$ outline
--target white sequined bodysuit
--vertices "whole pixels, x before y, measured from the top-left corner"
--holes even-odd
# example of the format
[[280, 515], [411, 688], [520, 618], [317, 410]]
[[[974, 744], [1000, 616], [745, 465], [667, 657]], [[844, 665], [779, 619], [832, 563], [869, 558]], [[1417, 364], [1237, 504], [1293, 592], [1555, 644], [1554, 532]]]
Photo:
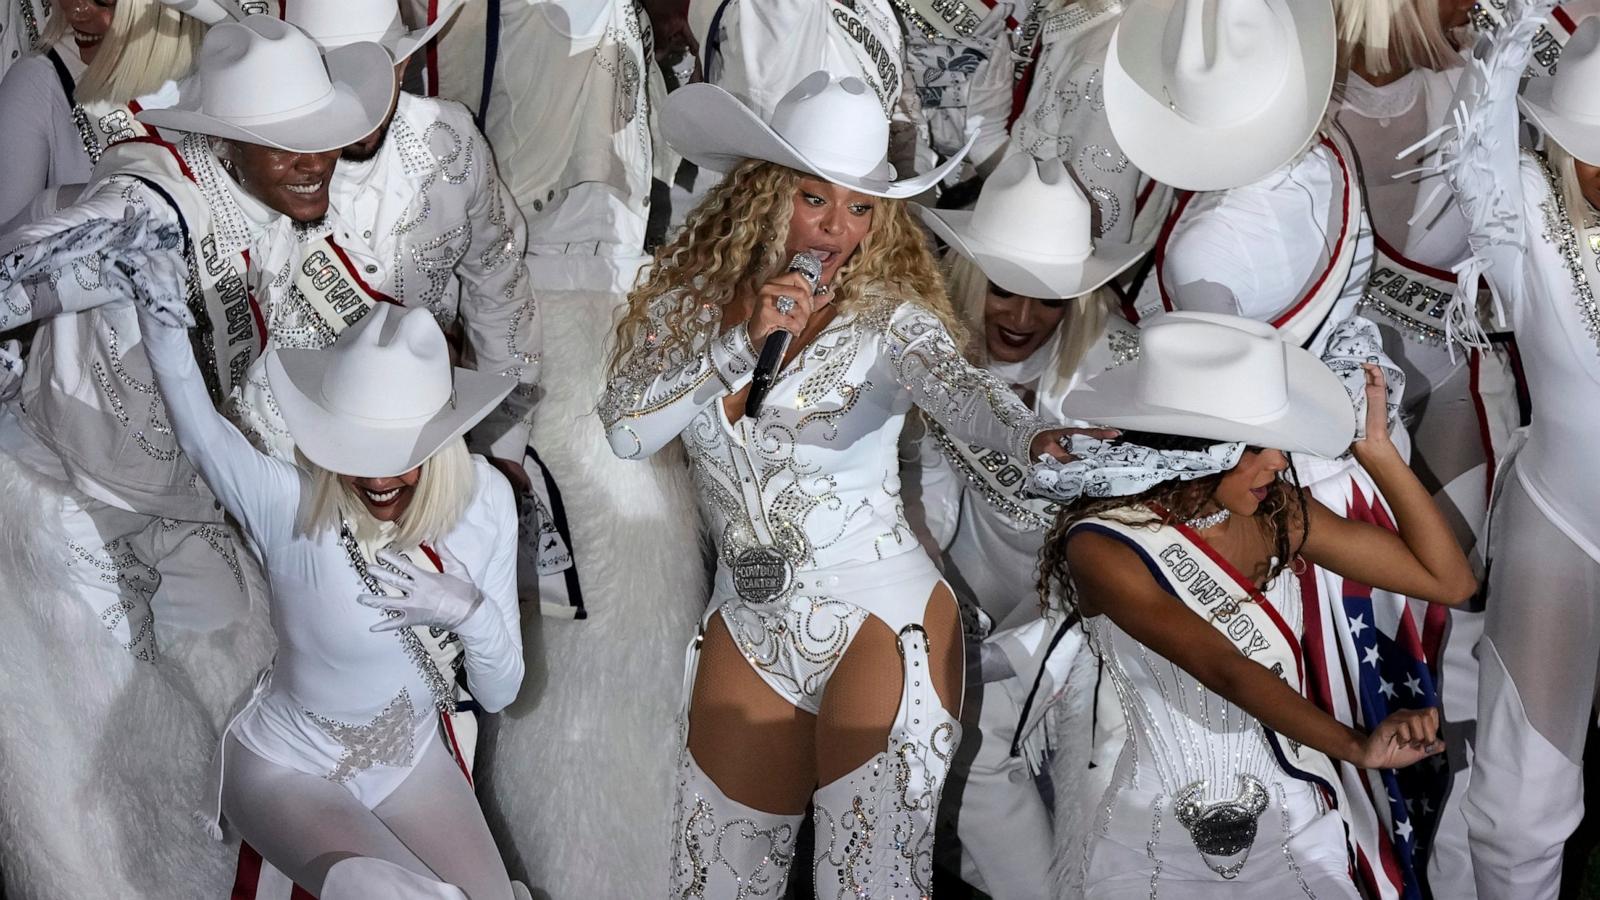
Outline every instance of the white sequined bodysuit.
[[[940, 576], [906, 523], [900, 496], [898, 440], [905, 417], [916, 405], [955, 435], [1026, 460], [1041, 423], [1003, 382], [966, 361], [940, 320], [923, 305], [869, 292], [861, 309], [841, 312], [776, 379], [759, 419], [728, 420], [721, 401], [749, 383], [756, 356], [743, 323], [717, 336], [718, 310], [689, 308], [677, 293], [654, 300], [650, 326], [614, 375], [600, 409], [613, 450], [623, 458], [645, 458], [681, 435], [717, 551], [718, 563], [710, 614], [720, 614], [747, 661], [773, 690], [799, 708], [815, 715], [833, 671], [870, 615], [897, 633], [905, 668], [905, 691], [885, 752], [816, 793], [818, 896], [854, 896], [858, 885], [883, 898], [920, 897], [931, 891], [933, 816], [960, 729], [932, 689], [923, 616]], [[749, 847], [760, 813], [732, 808], [685, 752], [679, 790], [673, 873], [674, 897], [731, 896], [781, 897], [792, 852], [792, 823], [780, 822], [760, 830], [760, 848]], [[662, 348], [673, 317], [682, 317], [692, 340]]]
[[[1198, 897], [1357, 897], [1350, 875], [1340, 815], [1325, 806], [1313, 785], [1287, 775], [1281, 767], [1258, 719], [1199, 683], [1193, 675], [1144, 646], [1103, 615], [1085, 620], [1092, 645], [1101, 656], [1126, 718], [1128, 739], [1088, 840], [1084, 880], [1089, 898]], [[1255, 813], [1255, 828], [1245, 857], [1203, 857], [1199, 847], [1209, 822], [1223, 822], [1235, 808]], [[1280, 576], [1266, 592], [1296, 635], [1303, 627], [1297, 579]], [[1193, 833], [1179, 818], [1178, 807], [1188, 801], [1206, 810]]]

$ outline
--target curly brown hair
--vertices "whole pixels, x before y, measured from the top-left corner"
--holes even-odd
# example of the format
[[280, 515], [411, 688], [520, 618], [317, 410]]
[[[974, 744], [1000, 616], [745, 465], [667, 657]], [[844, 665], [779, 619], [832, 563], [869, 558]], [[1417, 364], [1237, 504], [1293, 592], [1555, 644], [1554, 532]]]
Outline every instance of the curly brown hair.
[[[1126, 510], [1147, 514], [1135, 523], [1154, 530], [1198, 517], [1205, 512], [1226, 472], [1187, 481], [1175, 480], [1162, 482], [1137, 495], [1118, 497], [1083, 497], [1060, 508], [1040, 551], [1038, 586], [1041, 606], [1048, 609], [1054, 597], [1065, 613], [1076, 613], [1077, 597], [1067, 564], [1067, 535], [1074, 523], [1113, 511]], [[1275, 555], [1260, 582], [1270, 581], [1292, 564], [1305, 541], [1309, 526], [1304, 496], [1291, 465], [1271, 486], [1257, 513], [1249, 519], [1270, 538]], [[1127, 431], [1117, 438], [1116, 443], [1130, 443], [1161, 450], [1200, 451], [1217, 441], [1183, 436]], [[1158, 514], [1151, 506], [1164, 510], [1165, 515]]]
[[[755, 293], [761, 285], [782, 272], [790, 260], [784, 257], [795, 193], [806, 174], [765, 160], [746, 160], [709, 192], [674, 239], [657, 250], [648, 276], [629, 294], [627, 308], [617, 326], [611, 360], [613, 373], [650, 326], [649, 306], [654, 299], [678, 290], [685, 301], [667, 317], [667, 334], [659, 336], [661, 350], [692, 343], [701, 307], [724, 307], [737, 298]], [[923, 232], [902, 200], [877, 198], [870, 231], [836, 277], [832, 302], [843, 314], [877, 303], [913, 299], [935, 313], [959, 344], [964, 344], [966, 331], [950, 304], [942, 277]]]

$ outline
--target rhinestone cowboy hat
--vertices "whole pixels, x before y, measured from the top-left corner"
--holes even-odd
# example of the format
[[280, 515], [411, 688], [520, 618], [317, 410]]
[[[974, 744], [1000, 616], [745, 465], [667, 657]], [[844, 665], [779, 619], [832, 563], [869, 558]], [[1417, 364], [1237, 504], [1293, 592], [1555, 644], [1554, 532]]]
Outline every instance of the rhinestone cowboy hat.
[[397, 65], [429, 43], [465, 5], [465, 0], [448, 0], [440, 4], [437, 15], [432, 23], [423, 28], [409, 30], [405, 27], [398, 0], [282, 0], [283, 19], [302, 30], [326, 52], [355, 43], [368, 41], [380, 44], [387, 50]]
[[1082, 389], [1067, 394], [1061, 408], [1065, 416], [1112, 428], [1209, 439], [1337, 458], [1349, 447], [1357, 432], [1354, 405], [1337, 376], [1315, 355], [1284, 340], [1270, 324], [1220, 313], [1175, 312], [1153, 317], [1142, 326], [1140, 359], [1090, 379]]
[[303, 32], [271, 16], [251, 15], [238, 22], [225, 22], [212, 26], [204, 37], [196, 72], [179, 83], [179, 101], [171, 108], [139, 112], [139, 121], [161, 128], [203, 134], [296, 152], [313, 153], [339, 149], [370, 135], [387, 117], [395, 92], [394, 66], [385, 48], [373, 43], [352, 44], [323, 54]]
[[488, 415], [515, 386], [515, 379], [451, 366], [445, 336], [429, 311], [379, 303], [361, 320], [350, 327], [326, 349], [275, 349], [266, 355], [268, 381], [296, 446], [315, 464], [336, 473], [360, 477], [390, 477], [409, 472]]
[[765, 122], [732, 94], [712, 84], [691, 84], [671, 93], [666, 100], [662, 125], [668, 143], [683, 156], [702, 168], [727, 173], [749, 158], [773, 162], [862, 193], [888, 198], [908, 198], [929, 189], [959, 165], [973, 141], [930, 173], [895, 181], [895, 171], [888, 161], [889, 124], [875, 96], [862, 80], [852, 77], [836, 78], [826, 71], [816, 71], [804, 78], [775, 105], [770, 122]]
[[1582, 20], [1562, 50], [1560, 64], [1551, 77], [1530, 79], [1519, 98], [1521, 107], [1540, 129], [1574, 157], [1588, 164], [1600, 164], [1600, 69], [1600, 16]]
[[1092, 206], [1060, 161], [1037, 162], [1026, 154], [1014, 154], [1003, 161], [988, 178], [972, 210], [941, 210], [918, 206], [914, 208], [925, 224], [960, 254], [973, 261], [993, 283], [1010, 292], [1038, 299], [1069, 299], [1085, 295], [1111, 280], [1138, 260], [1147, 247], [1109, 243], [1097, 248], [1092, 241]]
[[1112, 39], [1105, 67], [1104, 94], [1107, 117], [1117, 141], [1133, 164], [1156, 180], [1185, 190], [1223, 190], [1255, 182], [1297, 157], [1318, 131], [1330, 99], [1337, 58], [1336, 25], [1329, 0], [1142, 0], [1129, 6]]

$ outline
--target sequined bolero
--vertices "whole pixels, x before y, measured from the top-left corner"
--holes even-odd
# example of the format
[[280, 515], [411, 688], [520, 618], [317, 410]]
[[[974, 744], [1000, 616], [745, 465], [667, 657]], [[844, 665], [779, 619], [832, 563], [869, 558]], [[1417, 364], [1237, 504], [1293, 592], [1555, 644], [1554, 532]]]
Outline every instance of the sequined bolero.
[[[722, 565], [729, 566], [755, 548], [773, 548], [796, 570], [886, 558], [918, 548], [901, 504], [898, 437], [913, 404], [960, 438], [1028, 460], [1031, 441], [1045, 426], [999, 378], [967, 362], [938, 316], [917, 302], [870, 290], [861, 308], [840, 314], [778, 375], [759, 420], [728, 421], [721, 400], [748, 385], [757, 355], [743, 322], [719, 335], [720, 310], [708, 306], [694, 312], [677, 292], [654, 299], [642, 341], [629, 349], [607, 388], [600, 411], [612, 449], [619, 457], [640, 460], [681, 436]], [[689, 313], [694, 338], [665, 346], [668, 314]]]

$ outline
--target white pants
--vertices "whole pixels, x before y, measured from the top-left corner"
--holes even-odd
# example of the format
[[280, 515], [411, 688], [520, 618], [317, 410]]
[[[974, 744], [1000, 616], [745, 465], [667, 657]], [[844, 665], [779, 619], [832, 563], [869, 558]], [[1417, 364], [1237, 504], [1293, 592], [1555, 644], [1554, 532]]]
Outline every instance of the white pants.
[[[996, 900], [1046, 900], [1053, 851], [1051, 823], [1045, 802], [1024, 759], [1009, 755], [1021, 711], [1018, 699], [1031, 687], [1016, 676], [1000, 681], [968, 685], [964, 708], [978, 710], [977, 727], [969, 732], [977, 747], [964, 771], [952, 772], [952, 787], [960, 781], [959, 809], [956, 820], [956, 830], [961, 846], [961, 878]], [[958, 768], [968, 748], [963, 748], [956, 764]]]
[[1464, 806], [1479, 900], [1552, 900], [1559, 894], [1563, 847], [1583, 816], [1582, 757], [1600, 669], [1600, 565], [1553, 525], [1516, 477], [1512, 468], [1495, 509], [1484, 640], [1479, 647], [1480, 674], [1478, 730], [1472, 774]]

